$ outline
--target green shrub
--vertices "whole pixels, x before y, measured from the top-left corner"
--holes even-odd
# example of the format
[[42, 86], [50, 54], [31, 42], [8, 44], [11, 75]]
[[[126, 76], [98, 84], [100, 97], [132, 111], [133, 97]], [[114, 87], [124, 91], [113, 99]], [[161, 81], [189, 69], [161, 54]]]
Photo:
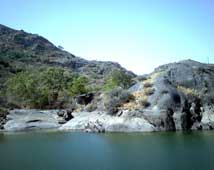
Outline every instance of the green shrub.
[[79, 94], [86, 93], [88, 88], [86, 86], [87, 82], [86, 78], [69, 72], [63, 69], [59, 68], [43, 68], [43, 69], [28, 71], [21, 72], [16, 74], [12, 77], [7, 80], [6, 85], [6, 94], [10, 102], [22, 107], [25, 106], [32, 108], [43, 108], [47, 106], [51, 107], [52, 106], [57, 107], [56, 103], [69, 102], [72, 97]]
[[75, 78], [72, 83], [72, 86], [70, 88], [70, 94], [73, 96], [75, 96], [89, 92], [89, 90], [86, 86], [88, 82], [87, 78], [83, 76], [78, 76], [80, 77]]
[[106, 90], [110, 90], [116, 88], [116, 87], [120, 87], [126, 89], [130, 87], [133, 83], [132, 76], [125, 73], [124, 71], [120, 70], [113, 70], [109, 76], [107, 77], [104, 89]]
[[35, 95], [36, 93], [37, 95], [36, 87], [36, 83], [37, 83], [36, 79], [31, 73], [27, 72], [21, 72], [12, 77], [6, 82], [7, 90], [7, 95], [9, 95], [12, 100], [21, 102], [21, 104], [24, 100], [26, 104], [29, 104], [33, 102], [30, 100], [36, 100]]
[[128, 102], [132, 97], [131, 93], [126, 90], [124, 90], [121, 88], [117, 88], [115, 89], [114, 89], [106, 93], [104, 99], [104, 104], [105, 108], [108, 113], [108, 114], [112, 115], [116, 113], [117, 113], [118, 109], [118, 107], [122, 105], [124, 103]]

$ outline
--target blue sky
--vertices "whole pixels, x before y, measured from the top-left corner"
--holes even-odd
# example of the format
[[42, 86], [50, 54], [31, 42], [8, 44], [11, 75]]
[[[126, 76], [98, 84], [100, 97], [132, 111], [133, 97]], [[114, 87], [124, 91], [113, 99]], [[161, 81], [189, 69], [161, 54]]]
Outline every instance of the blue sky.
[[36, 33], [45, 37], [56, 45], [60, 45], [73, 54], [87, 59], [91, 59], [117, 61], [123, 66], [139, 74], [148, 73], [152, 71], [158, 65], [190, 58], [202, 62], [209, 62], [214, 63], [214, 0], [118, 0], [35, 0], [0, 0], [0, 23], [18, 29], [23, 29], [28, 32]]

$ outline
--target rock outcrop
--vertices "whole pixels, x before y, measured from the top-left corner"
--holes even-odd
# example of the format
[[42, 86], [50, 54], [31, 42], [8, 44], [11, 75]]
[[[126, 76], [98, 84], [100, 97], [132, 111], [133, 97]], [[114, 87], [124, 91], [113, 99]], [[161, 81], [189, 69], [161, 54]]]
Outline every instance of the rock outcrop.
[[94, 111], [96, 112], [83, 112], [75, 113], [74, 119], [71, 120], [65, 124], [61, 127], [60, 126], [60, 130], [72, 130], [76, 131], [76, 130], [80, 131], [91, 132], [138, 132], [155, 131], [155, 127], [142, 117], [133, 117], [126, 114], [125, 114], [121, 116], [111, 116], [104, 112], [100, 112]]
[[59, 110], [57, 113], [58, 117], [59, 115], [58, 122], [60, 124], [64, 124], [65, 123], [75, 117], [72, 115], [73, 110]]
[[145, 109], [145, 105], [138, 106], [137, 109], [141, 110], [143, 115], [151, 122], [155, 125], [157, 129], [169, 131], [180, 130], [191, 130], [195, 129], [199, 130], [206, 129], [212, 129], [214, 121], [213, 117], [214, 81], [214, 65], [210, 64], [204, 64], [191, 60], [184, 60], [184, 61], [169, 64], [158, 67], [155, 71], [139, 82], [129, 90], [136, 96], [135, 100], [141, 100], [142, 97], [148, 104]]
[[57, 128], [61, 125], [58, 122], [57, 110], [49, 110], [45, 111], [35, 110], [11, 110], [9, 113], [9, 115], [7, 117], [8, 120], [4, 126], [4, 130], [9, 131], [17, 131], [42, 129], [50, 129]]

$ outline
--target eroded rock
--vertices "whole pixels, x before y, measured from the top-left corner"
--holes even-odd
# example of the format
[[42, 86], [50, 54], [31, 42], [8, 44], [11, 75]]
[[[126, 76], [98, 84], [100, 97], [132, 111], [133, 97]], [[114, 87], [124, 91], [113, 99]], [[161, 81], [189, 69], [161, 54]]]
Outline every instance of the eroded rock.
[[60, 126], [57, 119], [57, 110], [48, 110], [44, 111], [38, 110], [12, 110], [9, 112], [8, 119], [9, 119], [4, 126], [4, 129], [7, 131], [19, 131], [35, 129], [48, 129], [57, 128]]
[[109, 132], [137, 132], [154, 131], [157, 129], [156, 128], [146, 120], [142, 117], [137, 117], [119, 116], [121, 117], [115, 116], [111, 116], [104, 112], [98, 112], [94, 111], [96, 112], [87, 112], [73, 113], [75, 114], [74, 118], [69, 121], [65, 124], [60, 127], [60, 130], [77, 130], [81, 131], [100, 132], [104, 132], [102, 131]]

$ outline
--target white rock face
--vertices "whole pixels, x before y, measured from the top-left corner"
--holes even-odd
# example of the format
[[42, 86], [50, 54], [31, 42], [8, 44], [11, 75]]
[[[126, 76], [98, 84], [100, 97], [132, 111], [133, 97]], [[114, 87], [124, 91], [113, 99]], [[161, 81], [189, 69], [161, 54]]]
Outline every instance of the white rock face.
[[45, 111], [35, 110], [11, 110], [9, 115], [6, 117], [10, 120], [4, 125], [5, 130], [8, 131], [15, 131], [33, 129], [43, 129], [54, 128], [58, 128], [59, 126], [57, 119], [57, 110], [49, 110]]
[[213, 123], [214, 121], [214, 112], [213, 112], [209, 110], [203, 113], [201, 122], [204, 124], [206, 124]]
[[143, 118], [134, 117], [120, 116], [121, 117], [107, 115], [106, 113], [98, 112], [81, 112], [79, 113], [74, 113], [74, 118], [62, 126], [61, 125], [60, 130], [75, 130], [88, 131], [92, 131], [96, 132], [98, 131], [115, 132], [138, 132], [155, 131], [155, 127]]
[[75, 117], [63, 125], [59, 125], [58, 121], [57, 110], [48, 110], [44, 111], [36, 110], [12, 110], [8, 116], [9, 121], [4, 125], [5, 131], [16, 131], [34, 129], [44, 129], [53, 128], [61, 130], [72, 130], [76, 131], [97, 132], [138, 132], [155, 131], [154, 126], [148, 122], [148, 121], [141, 117], [131, 116], [125, 113], [120, 116], [111, 116], [103, 112], [97, 112], [99, 111], [91, 112], [77, 112], [71, 114]]

